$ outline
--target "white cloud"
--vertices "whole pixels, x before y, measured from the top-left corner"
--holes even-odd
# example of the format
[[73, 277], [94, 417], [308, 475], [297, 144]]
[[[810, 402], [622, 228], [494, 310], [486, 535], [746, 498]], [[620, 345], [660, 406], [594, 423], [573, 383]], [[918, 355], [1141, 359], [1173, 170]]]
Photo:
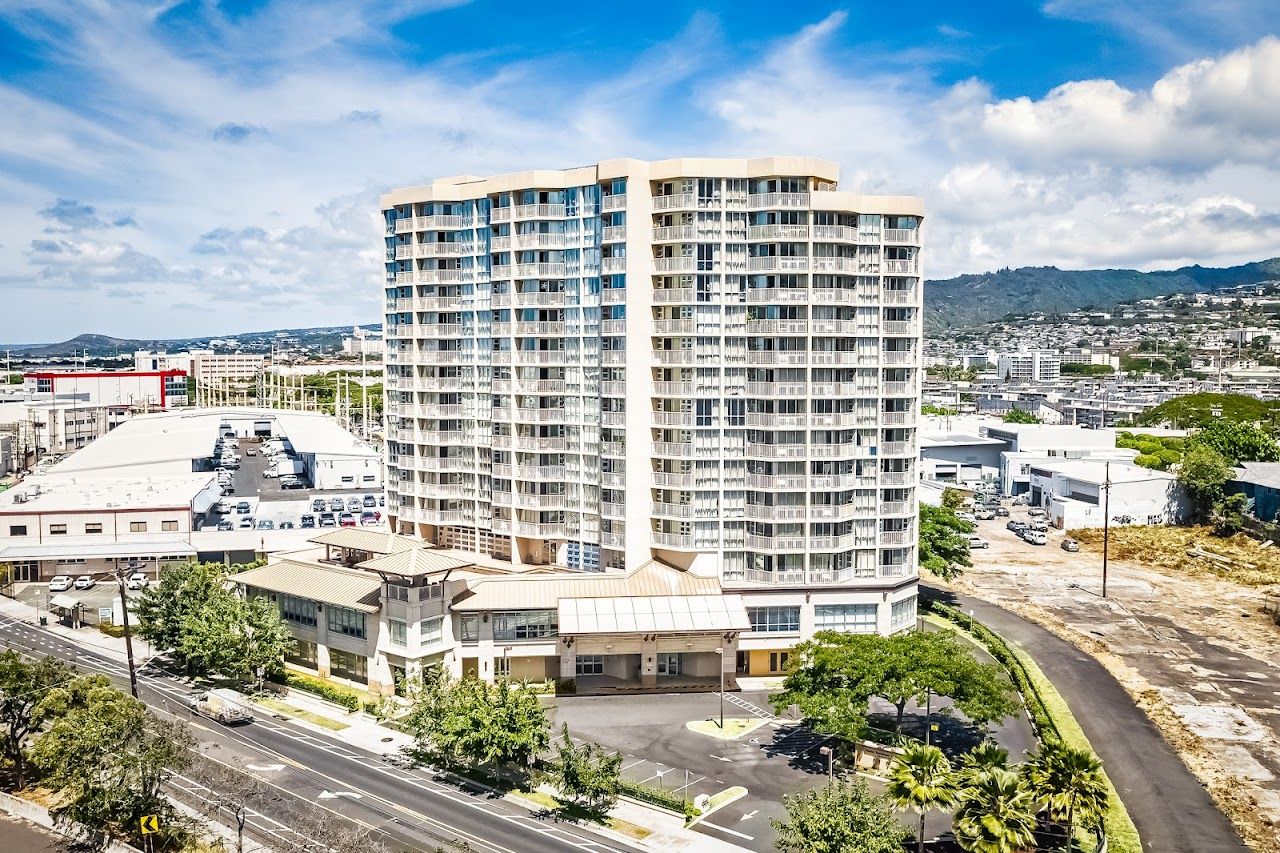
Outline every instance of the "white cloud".
[[[940, 87], [928, 72], [864, 45], [848, 53], [834, 43], [846, 17], [838, 12], [769, 44], [727, 45], [714, 19], [700, 15], [629, 62], [597, 67], [586, 87], [564, 72], [564, 57], [509, 61], [487, 54], [446, 57], [428, 68], [402, 65], [386, 41], [386, 24], [447, 3], [374, 4], [371, 0], [273, 0], [248, 17], [228, 19], [207, 3], [198, 22], [181, 24], [170, 11], [137, 4], [89, 4], [67, 0], [36, 13], [0, 9], [0, 18], [43, 43], [64, 87], [94, 92], [92, 111], [62, 105], [62, 94], [0, 81], [0, 155], [18, 167], [0, 175], [0, 282], [12, 308], [49, 325], [20, 332], [52, 340], [91, 327], [126, 335], [225, 333], [262, 325], [261, 306], [286, 306], [298, 326], [365, 322], [379, 317], [382, 254], [377, 193], [443, 175], [573, 165], [612, 156], [808, 153], [835, 159], [850, 190], [924, 195], [929, 213], [927, 268], [934, 277], [1025, 264], [1162, 266], [1179, 262], [1227, 263], [1276, 253], [1280, 185], [1274, 140], [1280, 129], [1280, 42], [1267, 38], [1228, 54], [1179, 64], [1145, 89], [1106, 80], [1067, 82], [1042, 97], [999, 100], [980, 78]], [[55, 315], [40, 311], [44, 288], [79, 288], [80, 296]], [[1098, 13], [1063, 0], [1050, 10], [1063, 17]], [[219, 305], [213, 330], [209, 313], [187, 308]]]

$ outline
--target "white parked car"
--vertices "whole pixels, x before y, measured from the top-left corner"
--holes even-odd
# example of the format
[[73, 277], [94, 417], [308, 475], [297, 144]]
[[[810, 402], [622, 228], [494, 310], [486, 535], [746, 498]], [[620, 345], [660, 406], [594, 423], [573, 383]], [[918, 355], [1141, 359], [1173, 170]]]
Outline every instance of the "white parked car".
[[60, 592], [70, 590], [73, 584], [73, 579], [69, 576], [60, 575], [52, 578], [48, 584], [48, 590], [52, 592]]
[[989, 549], [989, 541], [977, 535], [970, 535], [968, 538], [970, 549]]
[[1028, 529], [1023, 535], [1024, 540], [1030, 544], [1043, 546], [1047, 544], [1047, 538], [1045, 532]]
[[149, 583], [149, 577], [144, 573], [139, 572], [130, 575], [126, 581], [127, 588], [133, 590], [141, 590], [146, 588]]
[[1045, 510], [1041, 508], [1033, 508], [1028, 511], [1028, 517], [1035, 519], [1042, 519], [1047, 517], [1047, 514]]
[[74, 582], [74, 589], [79, 590], [87, 590], [93, 588], [96, 584], [96, 580], [90, 575], [85, 575], [77, 578]]

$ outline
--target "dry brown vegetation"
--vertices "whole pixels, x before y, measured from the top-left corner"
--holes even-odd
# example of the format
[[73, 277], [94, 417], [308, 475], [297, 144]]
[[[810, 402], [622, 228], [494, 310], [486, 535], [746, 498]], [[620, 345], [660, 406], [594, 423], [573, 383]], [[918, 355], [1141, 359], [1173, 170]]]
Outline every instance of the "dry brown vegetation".
[[[1110, 528], [1109, 555], [1111, 559], [1164, 569], [1190, 576], [1210, 575], [1242, 585], [1254, 587], [1280, 584], [1280, 546], [1267, 547], [1243, 534], [1225, 538], [1214, 536], [1210, 527], [1147, 527], [1128, 526]], [[1100, 554], [1102, 549], [1103, 533], [1102, 529], [1081, 529], [1068, 532], [1085, 548]], [[1193, 556], [1189, 552], [1198, 550], [1215, 556]]]

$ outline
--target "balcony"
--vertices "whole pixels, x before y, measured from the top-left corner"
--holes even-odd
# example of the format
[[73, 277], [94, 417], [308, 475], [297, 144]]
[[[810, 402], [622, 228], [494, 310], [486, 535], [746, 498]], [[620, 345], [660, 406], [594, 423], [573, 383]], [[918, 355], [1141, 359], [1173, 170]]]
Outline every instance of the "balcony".
[[806, 397], [809, 393], [809, 386], [805, 383], [748, 382], [746, 387], [748, 396], [760, 398], [787, 398]]
[[700, 235], [695, 224], [682, 224], [669, 226], [657, 226], [653, 228], [652, 240], [656, 243], [667, 242], [689, 242], [696, 241]]
[[751, 365], [803, 365], [808, 363], [809, 353], [805, 351], [747, 350], [747, 363]]
[[[695, 514], [693, 505], [689, 504], [677, 504], [658, 502], [651, 503], [651, 514], [658, 517], [684, 519], [693, 518]], [[620, 513], [617, 517], [621, 517]]]
[[532, 538], [553, 539], [565, 538], [566, 532], [566, 526], [561, 523], [543, 523], [516, 521], [513, 530], [515, 535]]
[[889, 366], [916, 366], [918, 362], [918, 353], [914, 350], [883, 350], [880, 354], [880, 363]]
[[674, 473], [662, 471], [655, 471], [652, 475], [652, 482], [653, 486], [663, 488], [676, 487], [687, 488], [695, 486], [695, 475], [692, 473]]
[[547, 423], [564, 424], [568, 422], [567, 410], [561, 408], [515, 408], [515, 420], [519, 422], [530, 423]]
[[879, 503], [879, 515], [884, 516], [909, 516], [915, 514], [915, 507], [914, 502], [910, 501], [890, 501]]
[[883, 321], [881, 325], [882, 334], [889, 336], [917, 336], [919, 333], [919, 327], [915, 321]]
[[914, 472], [908, 471], [882, 471], [879, 475], [879, 482], [881, 486], [890, 487], [901, 487], [914, 485], [917, 481], [917, 476]]
[[514, 277], [521, 278], [565, 277], [566, 273], [566, 265], [562, 263], [525, 263], [514, 265]]
[[602, 411], [600, 414], [600, 425], [608, 427], [624, 427], [626, 418], [625, 412], [615, 411]]
[[888, 228], [883, 230], [883, 241], [886, 243], [916, 245], [920, 244], [919, 229], [896, 229]]
[[694, 423], [694, 414], [690, 411], [670, 411], [656, 410], [651, 413], [653, 426], [664, 427], [692, 427]]
[[657, 304], [684, 303], [692, 303], [696, 300], [694, 288], [660, 288], [653, 291], [653, 302]]
[[695, 194], [691, 192], [658, 196], [654, 196], [652, 200], [652, 208], [655, 210], [669, 210], [687, 208], [694, 208], [696, 204]]
[[796, 224], [767, 224], [750, 226], [747, 230], [747, 239], [764, 241], [775, 240], [796, 240], [803, 241], [809, 238], [809, 226]]
[[627, 300], [627, 292], [625, 288], [614, 287], [601, 290], [601, 303], [607, 305], [624, 304]]
[[601, 201], [601, 207], [603, 211], [612, 211], [624, 209], [627, 205], [627, 196], [624, 192], [619, 194], [603, 195]]
[[655, 396], [665, 397], [688, 398], [694, 393], [694, 383], [691, 381], [655, 381], [653, 384], [653, 392]]
[[[804, 536], [786, 537], [772, 537], [747, 534], [745, 538], [745, 547], [761, 550], [792, 552], [805, 550], [806, 540]], [[795, 573], [801, 577], [803, 573]]]
[[680, 257], [658, 257], [653, 260], [654, 270], [659, 273], [691, 273], [696, 271], [698, 267], [698, 260], [692, 256], [682, 256]]
[[624, 534], [607, 531], [600, 532], [600, 544], [604, 547], [619, 549], [623, 548], [625, 544]]
[[[875, 300], [875, 290], [865, 290], [845, 288], [815, 287], [812, 292], [812, 302], [816, 304], [852, 305], [872, 304]], [[859, 332], [864, 328], [870, 329], [875, 327], [860, 327]]]
[[419, 243], [414, 246], [414, 256], [421, 258], [431, 258], [452, 257], [474, 253], [474, 245], [469, 243], [436, 241]]
[[613, 256], [607, 257], [601, 259], [601, 271], [605, 274], [612, 274], [625, 273], [626, 269], [626, 257]]
[[791, 521], [805, 519], [806, 508], [803, 504], [797, 505], [775, 505], [747, 504], [745, 508], [745, 515], [747, 519], [767, 521]]
[[653, 350], [653, 355], [655, 363], [662, 365], [693, 365], [695, 362], [695, 352], [691, 349], [685, 350], [682, 349], [678, 350]]
[[758, 193], [749, 195], [747, 201], [748, 208], [753, 209], [782, 208], [792, 209], [799, 208], [808, 208], [810, 201], [809, 193], [785, 193], [773, 192], [771, 193]]
[[884, 274], [894, 274], [919, 275], [919, 265], [918, 260], [911, 259], [911, 260], [890, 259], [883, 262], [884, 270]]
[[513, 239], [513, 248], [527, 250], [554, 250], [563, 249], [568, 243], [567, 235], [560, 233], [551, 233], [536, 232], [515, 235]]
[[514, 219], [539, 219], [562, 218], [566, 216], [566, 209], [564, 204], [523, 204], [512, 207]]
[[470, 271], [456, 268], [450, 269], [420, 270], [414, 273], [413, 283], [424, 284], [452, 284], [470, 281], [472, 277]]
[[692, 458], [693, 454], [693, 447], [691, 443], [658, 441], [653, 444], [655, 456], [678, 458]]
[[601, 455], [615, 457], [621, 457], [625, 456], [625, 444], [621, 442], [612, 442], [602, 441], [600, 444], [600, 451]]
[[696, 326], [694, 319], [671, 319], [669, 320], [656, 320], [652, 321], [653, 334], [661, 336], [669, 335], [684, 336], [691, 336], [695, 334]]
[[807, 272], [810, 268], [810, 258], [806, 256], [780, 256], [773, 255], [765, 256], [749, 257], [747, 261], [747, 272]]
[[747, 443], [745, 448], [746, 456], [753, 458], [771, 459], [780, 458], [805, 458], [808, 453], [808, 446], [804, 444], [769, 444]]
[[816, 273], [858, 274], [861, 270], [861, 266], [856, 258], [849, 257], [815, 256], [812, 260], [812, 269]]
[[918, 455], [918, 452], [914, 442], [882, 442], [879, 446], [879, 456], [905, 457], [914, 457]]
[[873, 353], [861, 353], [849, 351], [816, 350], [809, 354], [809, 362], [814, 365], [831, 366], [846, 366], [851, 367], [864, 366], [873, 367], [878, 363]]
[[515, 350], [515, 363], [527, 365], [548, 365], [553, 366], [564, 365], [568, 363], [568, 353], [564, 350]]
[[906, 529], [908, 530], [882, 530], [880, 533], [880, 544], [883, 546], [912, 546], [916, 544], [917, 535], [914, 530]]
[[859, 241], [857, 229], [850, 226], [830, 225], [813, 225], [813, 240], [818, 241], [834, 241], [855, 243]]
[[685, 549], [691, 550], [695, 547], [693, 534], [685, 534], [658, 532], [654, 532], [650, 534], [652, 546], [662, 548]]
[[880, 413], [880, 423], [885, 426], [915, 426], [917, 422], [917, 414], [913, 411], [885, 411]]
[[509, 222], [512, 218], [512, 212], [513, 208], [509, 206], [503, 207], [495, 207], [490, 210], [490, 221], [494, 223]]
[[[758, 413], [750, 412], [746, 414], [746, 426], [770, 429], [801, 428], [806, 427], [809, 423], [809, 416], [802, 413], [794, 414]], [[814, 415], [815, 423], [818, 416]]]
[[882, 384], [881, 389], [883, 396], [914, 396], [916, 393], [916, 383], [909, 381], [887, 381]]

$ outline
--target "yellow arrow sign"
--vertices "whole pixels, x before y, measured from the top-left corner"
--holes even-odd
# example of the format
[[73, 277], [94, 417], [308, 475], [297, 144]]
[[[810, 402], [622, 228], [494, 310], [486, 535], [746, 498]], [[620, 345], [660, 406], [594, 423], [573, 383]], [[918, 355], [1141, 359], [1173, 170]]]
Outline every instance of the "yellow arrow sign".
[[146, 815], [139, 819], [140, 830], [143, 835], [147, 835], [159, 832], [159, 820], [157, 815]]

